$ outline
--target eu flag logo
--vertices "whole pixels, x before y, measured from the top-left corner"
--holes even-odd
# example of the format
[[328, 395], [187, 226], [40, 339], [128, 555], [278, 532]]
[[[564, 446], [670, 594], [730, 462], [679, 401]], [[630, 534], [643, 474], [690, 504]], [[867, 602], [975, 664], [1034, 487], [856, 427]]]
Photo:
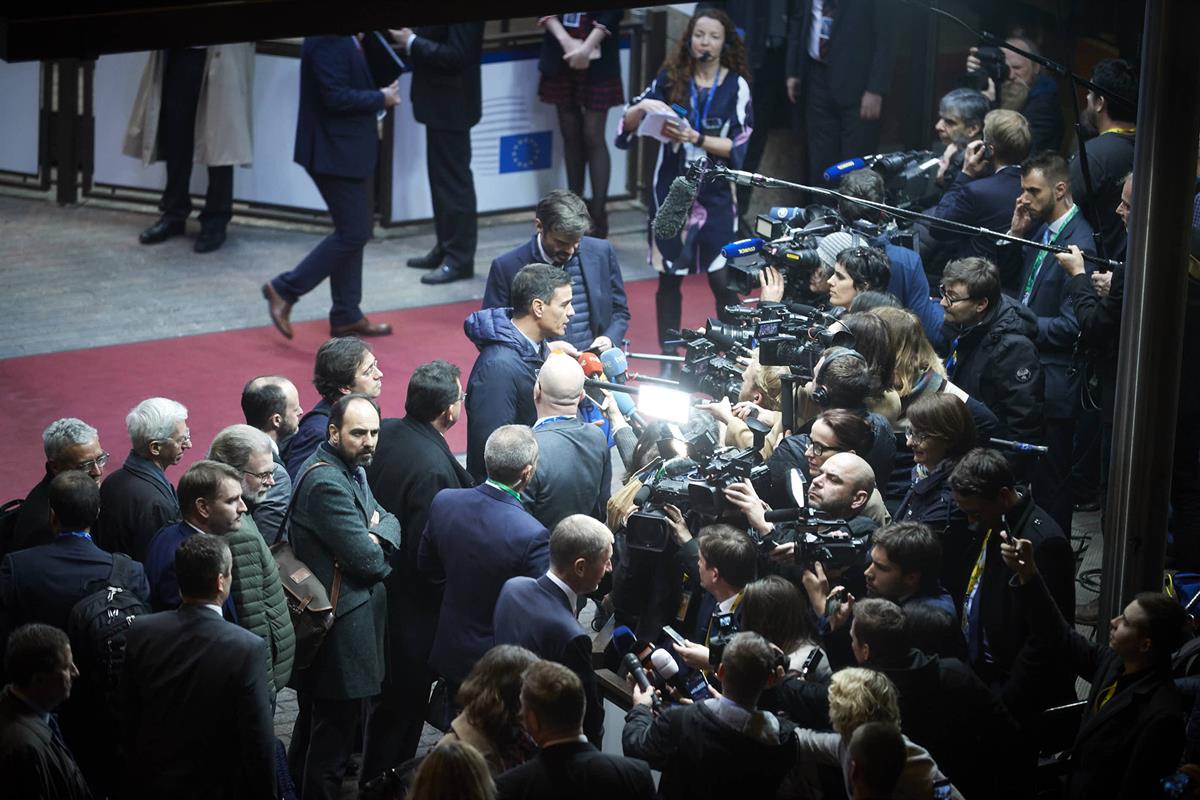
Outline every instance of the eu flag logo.
[[501, 174], [515, 172], [547, 169], [551, 167], [552, 147], [552, 131], [544, 131], [503, 136], [499, 138], [499, 170]]

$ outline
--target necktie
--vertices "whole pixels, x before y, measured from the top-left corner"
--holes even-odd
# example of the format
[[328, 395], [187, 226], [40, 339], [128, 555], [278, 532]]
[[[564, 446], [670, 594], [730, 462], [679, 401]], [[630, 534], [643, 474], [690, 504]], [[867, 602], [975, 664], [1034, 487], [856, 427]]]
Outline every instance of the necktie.
[[837, 7], [837, 0], [824, 0], [822, 7], [822, 16], [818, 42], [819, 59], [823, 62], [827, 62], [830, 49], [830, 40]]

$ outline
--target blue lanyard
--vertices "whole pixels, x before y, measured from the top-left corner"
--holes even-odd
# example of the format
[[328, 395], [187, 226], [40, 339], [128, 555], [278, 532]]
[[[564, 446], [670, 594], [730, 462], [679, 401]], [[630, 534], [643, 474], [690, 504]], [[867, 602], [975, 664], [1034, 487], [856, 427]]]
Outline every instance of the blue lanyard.
[[703, 120], [708, 119], [709, 110], [718, 86], [720, 82], [721, 70], [719, 66], [716, 75], [705, 102], [702, 116], [697, 106], [699, 102], [698, 97], [698, 92], [694, 77], [691, 80], [690, 85], [692, 110], [698, 114], [694, 127], [699, 133], [705, 133], [702, 126]]
[[89, 532], [85, 531], [64, 531], [59, 534], [59, 538], [68, 536], [72, 537], [85, 539], [91, 541], [92, 538]]
[[558, 415], [556, 416], [548, 417], [541, 420], [537, 421], [533, 427], [535, 431], [545, 426], [558, 421], [565, 420], [572, 420], [577, 417], [574, 415]]

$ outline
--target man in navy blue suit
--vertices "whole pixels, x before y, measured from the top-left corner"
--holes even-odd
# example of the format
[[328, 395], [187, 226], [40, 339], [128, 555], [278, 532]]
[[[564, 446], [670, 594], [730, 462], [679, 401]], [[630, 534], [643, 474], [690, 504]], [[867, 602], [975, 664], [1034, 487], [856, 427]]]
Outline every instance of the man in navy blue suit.
[[[967, 145], [962, 169], [937, 205], [927, 213], [939, 218], [1001, 232], [1007, 229], [1016, 199], [1021, 193], [1019, 165], [1029, 156], [1031, 133], [1027, 122], [1018, 112], [1000, 109], [989, 112], [985, 118], [982, 138]], [[996, 262], [995, 238], [988, 236], [970, 236], [930, 227], [928, 233], [933, 240], [946, 243], [949, 248], [948, 259], [954, 260], [974, 255]]]
[[389, 324], [372, 324], [361, 312], [363, 246], [371, 238], [372, 224], [370, 180], [375, 170], [379, 144], [375, 115], [400, 103], [397, 82], [378, 90], [361, 47], [361, 35], [307, 37], [302, 45], [300, 93], [294, 160], [308, 172], [329, 209], [335, 231], [320, 242], [292, 271], [278, 275], [262, 287], [273, 323], [286, 338], [293, 338], [290, 315], [293, 304], [329, 277], [332, 299], [330, 314], [331, 335], [379, 336], [392, 333]]
[[418, 570], [431, 580], [444, 582], [443, 599], [429, 663], [432, 669], [450, 684], [452, 697], [476, 661], [494, 645], [493, 611], [505, 581], [517, 575], [542, 576], [548, 567], [549, 532], [524, 507], [520, 495], [536, 468], [538, 448], [531, 429], [522, 425], [507, 425], [497, 428], [487, 439], [484, 455], [488, 478], [484, 484], [468, 489], [444, 489], [435, 496], [418, 550]]
[[535, 213], [535, 233], [532, 239], [495, 259], [490, 267], [482, 309], [510, 307], [512, 280], [522, 268], [533, 263], [547, 263], [563, 268], [570, 277], [575, 316], [569, 321], [564, 339], [580, 351], [596, 347], [602, 350], [619, 345], [627, 332], [630, 316], [620, 268], [614, 248], [605, 240], [585, 236], [592, 224], [584, 200], [566, 190], [554, 190], [540, 200]]
[[[998, 246], [1002, 284], [1015, 291], [1016, 298], [1037, 315], [1037, 335], [1035, 341], [1044, 377], [1045, 438], [1050, 453], [1039, 463], [1033, 486], [1034, 496], [1065, 532], [1071, 530], [1073, 500], [1069, 484], [1080, 387], [1072, 366], [1072, 353], [1080, 332], [1067, 286], [1067, 274], [1057, 267], [1053, 255], [1032, 247], [1009, 243]], [[1093, 230], [1072, 198], [1068, 163], [1058, 154], [1048, 150], [1027, 160], [1022, 168], [1022, 192], [1015, 205], [1009, 234], [1059, 246], [1075, 245], [1088, 255], [1095, 255]]]
[[[150, 589], [142, 566], [122, 555], [118, 568], [114, 570], [114, 556], [98, 547], [89, 536], [100, 507], [100, 490], [92, 476], [80, 470], [66, 470], [53, 477], [47, 489], [51, 535], [50, 542], [9, 554], [0, 565], [0, 651], [9, 633], [25, 623], [42, 623], [66, 631], [72, 607], [103, 581], [118, 585], [148, 603]], [[98, 684], [95, 675], [85, 675], [72, 696], [59, 711], [64, 737], [85, 776], [98, 794], [115, 787], [117, 758], [109, 733], [116, 725], [96, 688]], [[90, 653], [81, 647], [74, 654], [88, 671]]]
[[583, 731], [594, 745], [600, 746], [603, 734], [603, 708], [592, 665], [592, 641], [576, 619], [578, 599], [595, 591], [604, 577], [612, 568], [613, 535], [606, 525], [584, 514], [576, 514], [565, 518], [556, 525], [550, 537], [550, 569], [540, 577], [519, 576], [509, 579], [501, 590], [493, 618], [496, 644], [515, 644], [569, 668], [579, 676], [587, 698], [587, 709], [583, 719]]

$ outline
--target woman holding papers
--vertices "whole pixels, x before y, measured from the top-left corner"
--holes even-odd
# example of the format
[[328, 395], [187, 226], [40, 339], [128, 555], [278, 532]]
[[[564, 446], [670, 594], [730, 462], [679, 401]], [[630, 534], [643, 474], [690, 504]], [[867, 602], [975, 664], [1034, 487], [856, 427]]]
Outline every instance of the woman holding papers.
[[[655, 180], [653, 216], [663, 207], [673, 180], [685, 173], [690, 162], [703, 158], [735, 168], [740, 168], [752, 129], [752, 114], [747, 62], [743, 43], [727, 13], [709, 8], [693, 15], [676, 49], [670, 53], [653, 83], [626, 108], [616, 141], [617, 147], [628, 148], [636, 134], [649, 135], [662, 141]], [[728, 288], [721, 248], [735, 238], [737, 218], [736, 204], [731, 185], [724, 181], [708, 181], [701, 184], [679, 233], [667, 239], [650, 235], [650, 262], [660, 273], [656, 302], [659, 340], [664, 352], [669, 352], [667, 330], [680, 328], [682, 308], [681, 282], [684, 276], [695, 272], [707, 272], [719, 316], [726, 318], [724, 306], [738, 303], [738, 295]]]

